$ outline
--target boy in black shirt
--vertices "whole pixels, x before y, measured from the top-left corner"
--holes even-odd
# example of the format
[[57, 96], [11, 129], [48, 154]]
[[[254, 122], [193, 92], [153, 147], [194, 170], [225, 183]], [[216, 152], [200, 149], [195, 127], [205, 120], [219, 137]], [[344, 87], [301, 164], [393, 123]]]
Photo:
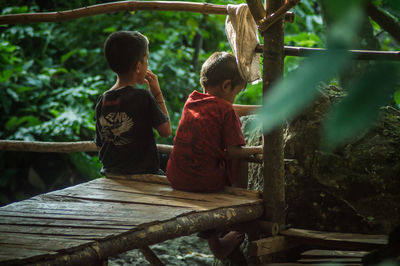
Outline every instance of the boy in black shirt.
[[[110, 173], [121, 174], [159, 174], [159, 162], [153, 129], [157, 130], [160, 136], [165, 137], [171, 135], [171, 129], [168, 112], [166, 108], [161, 90], [159, 85], [157, 76], [148, 69], [148, 39], [140, 33], [135, 31], [120, 31], [111, 34], [104, 43], [105, 56], [109, 66], [117, 75], [116, 83], [110, 89], [100, 96], [96, 106], [96, 129], [95, 144], [100, 147], [99, 158], [103, 165], [102, 174]], [[136, 84], [142, 84], [147, 83], [150, 91], [135, 88]]]

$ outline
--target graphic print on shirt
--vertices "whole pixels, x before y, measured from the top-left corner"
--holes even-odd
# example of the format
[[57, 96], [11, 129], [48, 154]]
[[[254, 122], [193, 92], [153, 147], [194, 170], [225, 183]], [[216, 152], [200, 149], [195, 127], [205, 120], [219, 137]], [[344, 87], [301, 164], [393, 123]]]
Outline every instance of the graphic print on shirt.
[[129, 143], [132, 141], [130, 138], [122, 137], [121, 135], [126, 132], [130, 130], [134, 124], [131, 117], [130, 117], [124, 112], [118, 112], [114, 113], [110, 113], [105, 116], [101, 115], [99, 120], [101, 127], [101, 132], [100, 130], [101, 138], [105, 141], [109, 141], [116, 145], [124, 145]]

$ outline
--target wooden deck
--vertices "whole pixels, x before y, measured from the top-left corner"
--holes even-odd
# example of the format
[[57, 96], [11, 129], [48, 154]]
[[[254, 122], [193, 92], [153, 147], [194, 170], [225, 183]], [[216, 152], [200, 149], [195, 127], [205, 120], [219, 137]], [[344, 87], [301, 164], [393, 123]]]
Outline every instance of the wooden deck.
[[261, 216], [263, 211], [262, 201], [258, 192], [234, 188], [228, 188], [218, 193], [190, 193], [171, 189], [165, 177], [149, 175], [141, 176], [119, 176], [98, 179], [71, 187], [41, 195], [0, 208], [0, 265], [16, 265], [33, 263], [37, 265], [90, 265], [129, 250], [204, 230], [254, 220]]

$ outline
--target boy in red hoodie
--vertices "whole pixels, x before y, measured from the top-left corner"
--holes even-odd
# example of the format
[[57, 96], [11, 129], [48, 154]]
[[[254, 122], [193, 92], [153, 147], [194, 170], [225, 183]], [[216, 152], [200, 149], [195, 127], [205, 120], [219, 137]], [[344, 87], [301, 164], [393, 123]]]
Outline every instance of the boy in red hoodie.
[[[253, 154], [262, 153], [262, 147], [243, 147], [245, 143], [238, 114], [244, 115], [251, 112], [254, 108], [249, 106], [233, 105], [236, 95], [245, 88], [247, 83], [241, 76], [238, 69], [235, 56], [225, 52], [216, 52], [210, 56], [202, 66], [200, 81], [204, 93], [196, 91], [190, 94], [184, 106], [182, 115], [174, 141], [174, 147], [168, 162], [166, 175], [174, 189], [189, 191], [210, 192], [217, 191], [236, 182], [238, 173], [236, 160], [241, 157], [246, 157]], [[238, 232], [231, 232], [220, 238], [215, 231], [207, 234], [208, 242], [211, 250], [217, 258], [224, 259], [232, 252], [235, 247], [243, 241], [244, 235]]]

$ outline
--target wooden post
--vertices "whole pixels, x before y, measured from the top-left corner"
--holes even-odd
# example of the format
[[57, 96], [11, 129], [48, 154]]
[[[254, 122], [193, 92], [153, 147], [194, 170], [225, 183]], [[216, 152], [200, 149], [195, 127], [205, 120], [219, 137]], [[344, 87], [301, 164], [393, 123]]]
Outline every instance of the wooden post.
[[[264, 135], [264, 184], [263, 197], [265, 209], [265, 219], [272, 222], [276, 222], [281, 225], [285, 225], [285, 209], [286, 205], [285, 200], [284, 164], [283, 141], [283, 130], [281, 126]], [[264, 42], [263, 57], [263, 91], [264, 95], [270, 89], [274, 82], [281, 78], [283, 74], [284, 61], [284, 22], [282, 18], [264, 32], [263, 33]], [[284, 0], [266, 0], [266, 13], [270, 14], [276, 11], [284, 4]]]
[[[283, 137], [282, 126], [270, 132], [264, 135], [264, 185], [263, 196], [265, 212], [264, 213], [266, 220], [277, 223], [280, 225], [285, 225], [285, 198], [284, 175]], [[271, 87], [275, 81], [282, 77], [283, 71], [284, 47], [284, 22], [281, 17], [278, 21], [261, 34], [264, 39], [263, 54], [263, 91], [264, 95]], [[273, 13], [279, 9], [284, 4], [284, 0], [266, 0], [266, 12], [259, 0], [246, 0], [255, 21], [261, 21], [265, 16]]]

